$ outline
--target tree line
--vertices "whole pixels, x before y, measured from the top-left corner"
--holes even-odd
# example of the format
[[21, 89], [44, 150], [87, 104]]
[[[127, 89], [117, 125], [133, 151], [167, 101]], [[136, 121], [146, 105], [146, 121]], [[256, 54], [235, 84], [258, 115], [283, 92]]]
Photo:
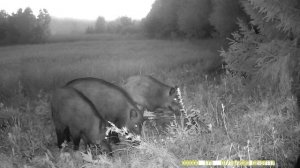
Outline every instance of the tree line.
[[128, 17], [121, 17], [113, 21], [106, 21], [103, 17], [99, 16], [94, 25], [87, 28], [86, 33], [142, 33], [151, 38], [182, 38], [180, 37], [189, 38], [225, 37], [230, 36], [231, 32], [238, 30], [238, 25], [237, 23], [238, 19], [248, 22], [250, 18], [243, 9], [240, 0], [156, 0], [153, 4], [151, 9], [147, 16], [140, 21], [135, 21]]
[[90, 34], [93, 33], [105, 33], [124, 34], [128, 33], [131, 34], [136, 33], [140, 33], [141, 31], [141, 22], [139, 21], [137, 21], [125, 16], [120, 17], [112, 21], [106, 21], [104, 17], [100, 16], [96, 19], [94, 26], [90, 26], [86, 29], [86, 33]]
[[4, 10], [0, 10], [0, 45], [18, 44], [31, 43], [40, 43], [46, 41], [50, 34], [49, 25], [51, 18], [47, 10], [45, 9], [40, 10], [38, 15], [36, 17], [32, 11], [30, 7], [24, 9], [20, 9], [15, 13], [9, 14]]
[[247, 21], [249, 20], [249, 16], [245, 12], [242, 7], [240, 0], [156, 0], [152, 6], [151, 10], [143, 21], [144, 29], [145, 32], [148, 37], [161, 38], [177, 37], [198, 38], [214, 37], [219, 36], [224, 37], [229, 36], [231, 32], [238, 30], [237, 20], [239, 19]]

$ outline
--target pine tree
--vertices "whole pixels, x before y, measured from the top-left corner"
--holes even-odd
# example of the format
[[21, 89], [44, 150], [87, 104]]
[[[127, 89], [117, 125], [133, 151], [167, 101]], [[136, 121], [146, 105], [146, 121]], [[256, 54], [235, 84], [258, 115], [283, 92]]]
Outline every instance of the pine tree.
[[255, 87], [259, 85], [263, 87], [272, 89], [276, 93], [283, 95], [287, 94], [291, 88], [291, 84], [292, 74], [298, 74], [299, 61], [296, 54], [299, 53], [299, 48], [294, 45], [296, 40], [299, 38], [300, 28], [300, 17], [299, 2], [295, 0], [288, 0], [284, 1], [276, 0], [248, 0], [242, 2], [246, 12], [251, 18], [251, 24], [258, 27], [260, 34], [256, 34], [253, 29], [249, 28], [246, 24], [239, 22], [240, 33], [234, 33], [232, 41], [228, 51], [223, 51], [221, 55], [224, 56], [229, 69], [236, 72], [244, 74], [248, 77], [249, 81], [247, 85], [252, 86], [249, 88]]
[[263, 34], [267, 36], [271, 39], [278, 38], [283, 38], [288, 37], [291, 33], [294, 37], [299, 36], [300, 30], [300, 3], [296, 0], [287, 0], [283, 1], [277, 0], [249, 0], [247, 1], [243, 1], [243, 5], [246, 11], [250, 16], [252, 20], [251, 22], [253, 25], [257, 25], [261, 32]]

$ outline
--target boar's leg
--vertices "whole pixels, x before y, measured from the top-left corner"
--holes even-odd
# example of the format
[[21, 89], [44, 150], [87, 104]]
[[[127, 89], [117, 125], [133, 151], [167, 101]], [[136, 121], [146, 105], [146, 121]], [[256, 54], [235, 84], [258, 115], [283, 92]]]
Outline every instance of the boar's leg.
[[70, 133], [73, 141], [74, 147], [73, 146], [74, 150], [78, 150], [79, 148], [80, 141], [81, 137], [80, 136], [80, 132], [78, 130], [70, 128]]
[[70, 142], [71, 141], [71, 137], [69, 128], [66, 128], [64, 131], [64, 137], [67, 142]]
[[65, 138], [64, 131], [60, 129], [56, 129], [58, 128], [54, 129], [56, 130], [57, 140], [57, 146], [60, 148], [62, 148], [62, 143], [64, 142]]
[[76, 150], [80, 149], [79, 148], [80, 140], [80, 136], [75, 136], [77, 137], [73, 137], [73, 141], [74, 145], [73, 149]]

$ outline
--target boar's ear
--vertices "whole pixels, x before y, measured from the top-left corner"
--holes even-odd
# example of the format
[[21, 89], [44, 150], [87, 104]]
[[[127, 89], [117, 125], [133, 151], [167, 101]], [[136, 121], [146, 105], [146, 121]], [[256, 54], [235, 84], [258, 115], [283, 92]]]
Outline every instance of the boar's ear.
[[130, 118], [131, 120], [136, 119], [138, 118], [139, 114], [140, 113], [136, 110], [132, 109], [130, 112]]
[[175, 86], [176, 87], [172, 87], [169, 92], [169, 95], [172, 96], [176, 93], [176, 91], [177, 87]]

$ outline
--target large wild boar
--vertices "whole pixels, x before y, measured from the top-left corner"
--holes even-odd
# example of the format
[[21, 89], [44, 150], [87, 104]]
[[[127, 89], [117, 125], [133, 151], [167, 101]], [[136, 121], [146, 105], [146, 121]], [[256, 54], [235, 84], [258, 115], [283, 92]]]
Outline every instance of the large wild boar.
[[[136, 105], [132, 99], [128, 94], [128, 93], [121, 88], [115, 85], [104, 80], [90, 77], [81, 78], [70, 81], [64, 86], [74, 88], [83, 93], [94, 105], [99, 114], [104, 120], [109, 121], [115, 124], [119, 128], [126, 127], [132, 132], [136, 134], [140, 134], [141, 132], [143, 121], [144, 121], [143, 116], [143, 112], [138, 109]], [[120, 140], [112, 138], [112, 141], [118, 142]], [[117, 134], [109, 134], [112, 136]]]
[[96, 109], [94, 105], [81, 93], [75, 89], [63, 87], [58, 89], [53, 93], [51, 102], [52, 116], [54, 123], [57, 136], [57, 144], [60, 149], [62, 144], [65, 140], [70, 141], [70, 138], [72, 138], [74, 145], [74, 150], [78, 150], [80, 141], [82, 138], [85, 144], [85, 145], [96, 144], [101, 144], [106, 152], [111, 153], [111, 149], [110, 145], [106, 142], [105, 137], [106, 126], [109, 124], [98, 114]]
[[128, 78], [124, 85], [122, 86], [137, 104], [140, 105], [150, 111], [154, 111], [160, 108], [165, 109], [169, 109], [173, 111], [174, 112], [179, 114], [180, 106], [179, 102], [177, 100], [177, 95], [176, 91], [177, 87], [172, 87], [161, 82], [154, 78], [150, 76], [133, 76]]

